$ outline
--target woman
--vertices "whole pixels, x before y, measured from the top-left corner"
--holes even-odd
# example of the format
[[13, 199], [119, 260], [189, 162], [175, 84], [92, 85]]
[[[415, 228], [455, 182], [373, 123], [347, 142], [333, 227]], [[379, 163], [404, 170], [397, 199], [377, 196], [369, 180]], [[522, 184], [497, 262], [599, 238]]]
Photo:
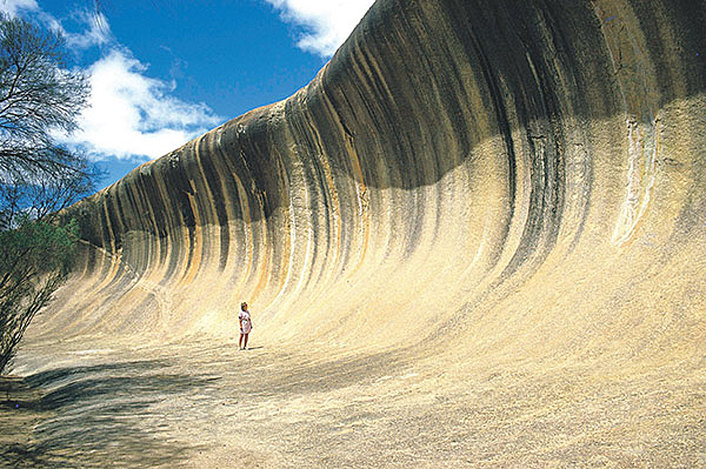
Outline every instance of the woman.
[[250, 314], [248, 311], [248, 306], [246, 302], [241, 302], [241, 310], [239, 314], [240, 332], [240, 337], [239, 344], [240, 350], [245, 350], [247, 347], [248, 336], [252, 328], [252, 323]]

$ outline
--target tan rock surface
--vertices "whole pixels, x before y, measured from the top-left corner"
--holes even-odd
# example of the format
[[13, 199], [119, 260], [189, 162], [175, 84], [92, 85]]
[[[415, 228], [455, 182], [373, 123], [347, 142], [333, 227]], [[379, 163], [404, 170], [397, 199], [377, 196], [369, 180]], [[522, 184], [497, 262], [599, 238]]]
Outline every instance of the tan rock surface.
[[[706, 324], [706, 76], [703, 2], [643, 0], [547, 1], [380, 0], [314, 81], [286, 101], [251, 111], [142, 168], [71, 209], [81, 222], [84, 244], [82, 263], [53, 306], [31, 325], [16, 366], [32, 396], [21, 413], [6, 402], [1, 417], [38, 419], [32, 433], [0, 455], [0, 461], [102, 467], [108, 462], [126, 466], [253, 467], [693, 467], [706, 466]], [[236, 311], [241, 300], [249, 300], [253, 313], [252, 351], [238, 352]]]

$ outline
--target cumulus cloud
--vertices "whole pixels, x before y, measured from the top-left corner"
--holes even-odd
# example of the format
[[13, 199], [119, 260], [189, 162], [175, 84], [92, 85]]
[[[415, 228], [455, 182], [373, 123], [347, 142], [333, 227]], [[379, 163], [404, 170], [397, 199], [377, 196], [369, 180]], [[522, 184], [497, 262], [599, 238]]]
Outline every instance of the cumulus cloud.
[[281, 12], [284, 21], [301, 26], [305, 31], [298, 40], [297, 46], [304, 50], [318, 54], [324, 57], [330, 57], [347, 38], [375, 0], [264, 0]]
[[86, 50], [97, 46], [101, 47], [101, 58], [86, 69], [91, 85], [91, 93], [88, 106], [79, 117], [79, 130], [70, 135], [55, 135], [58, 140], [66, 145], [83, 148], [94, 161], [115, 158], [129, 160], [139, 157], [158, 158], [208, 130], [222, 121], [206, 104], [186, 102], [175, 97], [176, 81], [168, 82], [147, 76], [148, 67], [132, 56], [131, 52], [117, 43], [111, 31], [108, 21], [102, 14], [86, 11], [75, 11], [64, 23], [41, 9], [36, 0], [0, 0], [0, 12], [12, 17], [21, 16], [31, 16], [49, 28], [61, 32], [67, 41], [67, 46], [78, 55]]
[[125, 159], [138, 155], [156, 158], [178, 147], [219, 123], [221, 119], [214, 115], [208, 105], [187, 103], [169, 94], [175, 90], [175, 83], [170, 83], [146, 76], [147, 67], [125, 51], [114, 50], [91, 66], [89, 70], [92, 89], [88, 108], [83, 111], [79, 120], [81, 130], [66, 138], [65, 143], [80, 146], [96, 159], [112, 156]]

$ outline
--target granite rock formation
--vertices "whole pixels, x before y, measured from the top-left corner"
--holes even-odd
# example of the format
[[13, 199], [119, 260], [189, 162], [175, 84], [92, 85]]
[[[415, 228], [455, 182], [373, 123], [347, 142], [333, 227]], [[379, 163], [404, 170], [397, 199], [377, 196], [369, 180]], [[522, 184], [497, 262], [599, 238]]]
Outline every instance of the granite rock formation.
[[559, 336], [570, 351], [612, 341], [596, 330], [620, 319], [642, 323], [630, 336], [631, 348], [657, 348], [652, 327], [704, 309], [704, 91], [704, 5], [692, 2], [626, 1], [532, 2], [516, 3], [450, 1], [379, 1], [315, 80], [286, 101], [249, 112], [133, 172], [114, 185], [74, 207], [71, 213], [82, 221], [86, 260], [72, 289], [78, 289], [42, 328], [48, 334], [163, 332], [171, 336], [198, 331], [217, 334], [242, 297], [254, 303], [267, 335], [344, 337], [375, 334], [392, 343], [450, 332], [465, 342], [489, 323], [514, 323], [494, 338], [507, 335], [520, 344], [542, 323], [542, 337]]
[[112, 186], [72, 207], [67, 215], [78, 218], [82, 228], [82, 262], [56, 302], [27, 332], [29, 345], [67, 338], [110, 344], [159, 344], [205, 337], [231, 341], [235, 331], [234, 312], [242, 299], [252, 304], [257, 340], [270, 346], [312, 344], [355, 353], [423, 348], [416, 364], [463, 375], [477, 368], [521, 366], [528, 371], [574, 365], [608, 374], [637, 374], [669, 368], [704, 383], [706, 282], [706, 4], [687, 0], [536, 0], [520, 2], [495, 0], [378, 0], [347, 41], [312, 82], [285, 101], [254, 110], [137, 169]]

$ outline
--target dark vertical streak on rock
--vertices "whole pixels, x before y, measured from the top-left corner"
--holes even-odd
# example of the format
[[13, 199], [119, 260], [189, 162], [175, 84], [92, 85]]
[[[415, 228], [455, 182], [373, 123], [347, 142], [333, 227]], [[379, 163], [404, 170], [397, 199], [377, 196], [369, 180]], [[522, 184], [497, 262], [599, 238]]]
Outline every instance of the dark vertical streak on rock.
[[492, 101], [496, 119], [496, 123], [504, 141], [506, 150], [508, 187], [507, 193], [508, 197], [508, 219], [512, 220], [515, 210], [515, 203], [517, 187], [516, 174], [516, 156], [508, 117], [493, 69], [478, 40], [473, 33], [469, 30], [469, 44], [473, 48], [475, 57], [480, 61], [480, 67]]

